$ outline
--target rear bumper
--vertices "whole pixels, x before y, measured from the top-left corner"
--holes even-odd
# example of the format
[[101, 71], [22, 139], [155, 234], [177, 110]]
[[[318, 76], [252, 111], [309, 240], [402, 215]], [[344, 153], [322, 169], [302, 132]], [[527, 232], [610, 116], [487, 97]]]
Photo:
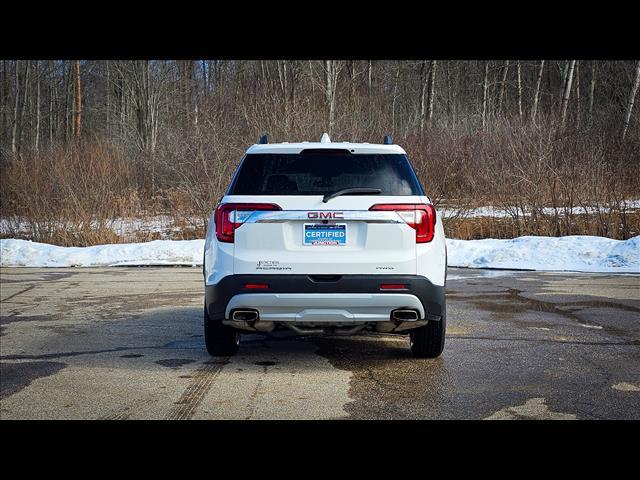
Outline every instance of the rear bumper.
[[225, 319], [233, 319], [232, 312], [236, 310], [250, 309], [257, 310], [261, 321], [328, 324], [350, 324], [366, 322], [382, 322], [390, 320], [391, 311], [399, 308], [417, 311], [420, 319], [425, 319], [424, 309], [420, 301], [416, 296], [408, 294], [398, 295], [391, 294], [337, 293], [302, 293], [270, 294], [239, 294], [232, 297], [226, 308]]
[[[205, 299], [211, 320], [230, 320], [230, 311], [237, 308], [252, 308], [258, 310], [262, 319], [278, 322], [324, 323], [352, 323], [388, 321], [392, 310], [399, 308], [410, 308], [419, 311], [421, 320], [438, 320], [442, 317], [445, 306], [445, 287], [434, 285], [425, 277], [413, 275], [232, 275], [224, 277], [218, 284], [205, 286]], [[270, 288], [259, 292], [244, 288], [245, 284], [266, 283]], [[380, 284], [405, 284], [407, 289], [389, 291], [380, 289]]]

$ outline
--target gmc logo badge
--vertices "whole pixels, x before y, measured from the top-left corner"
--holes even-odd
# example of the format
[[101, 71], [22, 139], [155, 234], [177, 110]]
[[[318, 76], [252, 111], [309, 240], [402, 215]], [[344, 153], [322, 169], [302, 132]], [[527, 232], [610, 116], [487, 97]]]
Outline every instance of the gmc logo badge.
[[310, 219], [342, 219], [344, 218], [343, 213], [344, 212], [308, 212], [306, 216]]

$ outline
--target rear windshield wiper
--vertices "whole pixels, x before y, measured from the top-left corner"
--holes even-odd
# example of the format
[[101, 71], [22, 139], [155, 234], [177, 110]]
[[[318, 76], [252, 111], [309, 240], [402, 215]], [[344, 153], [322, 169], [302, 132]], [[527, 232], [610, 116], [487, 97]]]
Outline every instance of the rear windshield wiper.
[[383, 191], [381, 189], [373, 188], [346, 188], [348, 189], [343, 189], [336, 192], [324, 195], [323, 199], [323, 203], [327, 203], [331, 199], [342, 195], [349, 194], [364, 194], [362, 195], [371, 194], [379, 194]]

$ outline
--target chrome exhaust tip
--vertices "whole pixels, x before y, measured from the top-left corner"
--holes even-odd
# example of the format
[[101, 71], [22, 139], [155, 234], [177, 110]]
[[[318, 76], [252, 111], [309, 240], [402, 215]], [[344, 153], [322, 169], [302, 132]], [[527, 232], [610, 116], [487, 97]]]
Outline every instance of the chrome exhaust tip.
[[259, 316], [258, 311], [252, 310], [239, 309], [232, 312], [232, 320], [235, 321], [253, 322], [258, 320]]
[[391, 312], [391, 316], [392, 320], [397, 321], [415, 321], [419, 320], [419, 316], [417, 310], [403, 309], [398, 309]]

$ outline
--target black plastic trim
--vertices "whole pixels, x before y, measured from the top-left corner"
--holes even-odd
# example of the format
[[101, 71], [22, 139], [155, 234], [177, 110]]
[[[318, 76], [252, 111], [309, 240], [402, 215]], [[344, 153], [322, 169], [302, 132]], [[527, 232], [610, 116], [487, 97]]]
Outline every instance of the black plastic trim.
[[[445, 303], [445, 287], [432, 284], [427, 278], [415, 275], [334, 275], [331, 281], [314, 281], [315, 275], [295, 275], [282, 274], [264, 275], [249, 274], [226, 276], [215, 285], [205, 286], [205, 297], [209, 314], [212, 319], [222, 320], [228, 303], [233, 296], [242, 293], [370, 293], [403, 294], [409, 293], [418, 297], [425, 308], [425, 312], [431, 316], [441, 317]], [[401, 290], [380, 290], [381, 283], [406, 284], [408, 288]], [[269, 285], [269, 290], [244, 289], [244, 285], [249, 283], [265, 283]]]

